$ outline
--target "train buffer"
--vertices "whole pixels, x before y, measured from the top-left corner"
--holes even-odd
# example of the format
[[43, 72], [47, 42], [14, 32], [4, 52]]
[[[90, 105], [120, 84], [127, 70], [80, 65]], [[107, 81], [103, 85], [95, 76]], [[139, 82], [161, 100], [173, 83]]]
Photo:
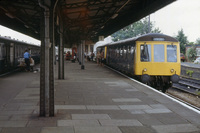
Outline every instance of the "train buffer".
[[[128, 79], [111, 70], [105, 66], [104, 67], [100, 66], [93, 62], [85, 62], [85, 68], [83, 71], [78, 62], [65, 61], [64, 69], [67, 73], [64, 80], [59, 80], [57, 77], [58, 73], [57, 66], [55, 68], [55, 116], [50, 118], [39, 117], [40, 105], [40, 72], [34, 74], [22, 72], [4, 77], [4, 79], [0, 81], [1, 87], [0, 92], [0, 96], [5, 97], [0, 103], [0, 132], [5, 132], [9, 133], [19, 131], [22, 133], [27, 133], [28, 130], [37, 133], [58, 132], [63, 133], [67, 131], [74, 133], [80, 132], [81, 133], [132, 133], [136, 132], [147, 133], [166, 133], [170, 132], [177, 133], [200, 133], [200, 113], [194, 111], [186, 107], [163, 95], [163, 93], [152, 90], [148, 86], [140, 84], [139, 82]], [[12, 93], [12, 95], [8, 95], [8, 91]]]

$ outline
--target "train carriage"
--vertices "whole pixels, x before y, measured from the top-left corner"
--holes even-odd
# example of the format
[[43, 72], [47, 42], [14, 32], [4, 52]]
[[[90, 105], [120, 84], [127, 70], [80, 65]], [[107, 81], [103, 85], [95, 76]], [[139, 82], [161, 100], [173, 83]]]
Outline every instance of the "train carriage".
[[148, 34], [138, 37], [124, 40], [117, 42], [107, 44], [97, 48], [103, 50], [106, 48], [107, 52], [106, 53], [106, 64], [118, 70], [135, 77], [144, 83], [145, 83], [158, 89], [160, 89], [164, 92], [170, 87], [172, 82], [178, 82], [180, 73], [180, 51], [179, 42], [174, 38], [163, 34], [154, 33]]
[[23, 58], [23, 56], [25, 49], [28, 49], [30, 53], [32, 58], [34, 59], [35, 63], [39, 63], [40, 61], [40, 46], [36, 46], [36, 45], [29, 44], [25, 42], [20, 41], [11, 39], [12, 38], [4, 37], [0, 36], [0, 74], [3, 73], [7, 72], [13, 69], [18, 67], [19, 63], [19, 60]]

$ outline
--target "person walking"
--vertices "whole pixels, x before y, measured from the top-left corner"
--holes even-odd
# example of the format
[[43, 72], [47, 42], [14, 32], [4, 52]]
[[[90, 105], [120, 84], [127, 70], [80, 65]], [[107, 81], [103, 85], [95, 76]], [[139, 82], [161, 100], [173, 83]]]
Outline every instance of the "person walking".
[[31, 58], [30, 54], [29, 54], [27, 49], [26, 48], [24, 55], [24, 57], [26, 65], [26, 71], [30, 71], [30, 56]]

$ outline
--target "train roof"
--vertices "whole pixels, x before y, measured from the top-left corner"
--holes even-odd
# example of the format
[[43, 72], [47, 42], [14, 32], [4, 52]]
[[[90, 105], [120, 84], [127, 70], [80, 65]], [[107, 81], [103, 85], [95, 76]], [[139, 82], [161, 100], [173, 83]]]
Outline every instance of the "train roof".
[[121, 44], [127, 44], [132, 43], [136, 41], [167, 41], [174, 42], [178, 42], [178, 40], [173, 37], [163, 34], [157, 33], [148, 33], [150, 34], [146, 34], [141, 36], [130, 38], [116, 42], [112, 42], [98, 47], [102, 47], [110, 45]]
[[146, 34], [139, 37], [137, 37], [136, 36], [135, 41], [167, 41], [174, 42], [178, 42], [178, 40], [173, 37], [163, 34], [157, 33], [149, 33], [151, 34]]
[[8, 43], [15, 43], [29, 46], [40, 47], [40, 46], [32, 44], [18, 40], [12, 39], [9, 37], [0, 36], [0, 44], [1, 42]]

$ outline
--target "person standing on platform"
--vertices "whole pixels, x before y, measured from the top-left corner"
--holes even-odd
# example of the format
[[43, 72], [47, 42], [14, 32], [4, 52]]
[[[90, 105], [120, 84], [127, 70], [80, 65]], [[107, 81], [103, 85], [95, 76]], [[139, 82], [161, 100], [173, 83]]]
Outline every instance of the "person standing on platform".
[[104, 61], [105, 63], [104, 56], [104, 52], [102, 51], [100, 55], [101, 59], [101, 66], [104, 66]]
[[99, 66], [101, 62], [101, 58], [100, 55], [101, 57], [99, 50], [97, 53], [97, 63]]
[[26, 65], [26, 71], [30, 71], [30, 56], [31, 58], [30, 54], [29, 54], [27, 49], [26, 48], [24, 55], [24, 57]]

